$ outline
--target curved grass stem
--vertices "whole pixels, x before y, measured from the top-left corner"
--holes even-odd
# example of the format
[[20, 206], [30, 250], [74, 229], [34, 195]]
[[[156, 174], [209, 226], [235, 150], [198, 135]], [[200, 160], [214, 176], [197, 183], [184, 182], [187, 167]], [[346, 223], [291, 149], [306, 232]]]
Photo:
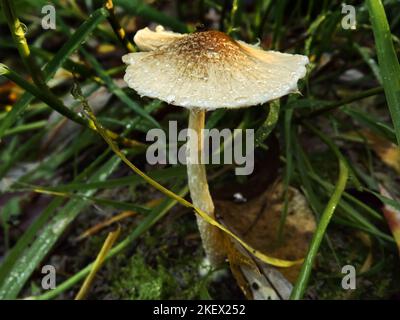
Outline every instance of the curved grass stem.
[[311, 126], [306, 124], [306, 126], [316, 133], [332, 150], [337, 155], [339, 166], [339, 175], [335, 189], [323, 212], [316, 230], [313, 237], [307, 254], [303, 264], [299, 275], [291, 294], [290, 299], [297, 300], [302, 298], [306, 289], [311, 273], [312, 267], [330, 221], [345, 189], [349, 175], [349, 169], [346, 161], [335, 145], [329, 140], [318, 130]]
[[102, 126], [98, 122], [88, 104], [84, 104], [84, 109], [86, 114], [90, 120], [93, 127], [95, 127], [97, 132], [102, 136], [105, 141], [113, 151], [128, 167], [152, 186], [167, 196], [175, 200], [182, 205], [193, 210], [207, 222], [213, 226], [217, 227], [238, 242], [248, 251], [253, 255], [262, 261], [268, 264], [279, 267], [292, 267], [290, 266], [301, 264], [303, 260], [302, 259], [293, 261], [283, 260], [269, 256], [255, 249], [249, 245], [238, 236], [201, 209], [197, 207], [190, 202], [166, 188], [162, 185], [144, 173], [131, 162], [130, 162], [125, 155], [112, 140], [111, 138]]

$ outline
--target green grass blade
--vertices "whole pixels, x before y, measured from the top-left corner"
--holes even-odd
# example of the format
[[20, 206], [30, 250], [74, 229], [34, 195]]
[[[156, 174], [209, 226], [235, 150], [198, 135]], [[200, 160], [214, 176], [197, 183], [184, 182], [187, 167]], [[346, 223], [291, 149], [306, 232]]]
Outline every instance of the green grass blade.
[[360, 45], [356, 44], [354, 44], [355, 49], [357, 50], [363, 59], [365, 63], [369, 66], [375, 77], [382, 86], [382, 78], [381, 76], [379, 67], [375, 60], [371, 55], [369, 48], [365, 47], [361, 47]]
[[[63, 203], [63, 199], [59, 198], [53, 200], [33, 223], [29, 227], [27, 231], [19, 238], [17, 243], [8, 253], [6, 257], [2, 263], [0, 269], [0, 288], [3, 288], [3, 284], [7, 277], [10, 277], [11, 271], [18, 258], [22, 255], [24, 250], [34, 238], [37, 233], [50, 217]], [[1, 299], [3, 299], [1, 292], [0, 294]]]
[[41, 129], [45, 127], [48, 122], [45, 120], [41, 120], [37, 121], [20, 125], [9, 129], [4, 133], [4, 136], [8, 136], [18, 134], [24, 133], [28, 131]]
[[92, 196], [87, 196], [83, 194], [79, 193], [70, 193], [54, 192], [38, 187], [33, 186], [28, 184], [27, 188], [20, 189], [23, 191], [27, 191], [51, 195], [58, 197], [69, 199], [76, 199], [85, 202], [89, 204], [96, 204], [102, 206], [109, 207], [120, 210], [129, 210], [134, 211], [137, 213], [144, 214], [148, 213], [149, 209], [147, 207], [128, 202], [119, 201], [110, 199], [100, 198]]
[[55, 97], [40, 89], [26, 80], [21, 76], [4, 65], [0, 63], [0, 75], [4, 76], [8, 79], [12, 81], [22, 88], [41, 100], [50, 106], [55, 110], [66, 117], [84, 126], [88, 126], [88, 121], [77, 114], [68, 108], [64, 106], [62, 102]]
[[381, 0], [366, 0], [374, 35], [379, 65], [388, 106], [391, 114], [392, 120], [396, 134], [397, 142], [400, 146], [400, 66], [392, 40], [392, 36], [383, 5]]
[[313, 237], [306, 257], [301, 269], [300, 274], [289, 298], [297, 300], [302, 298], [307, 286], [310, 277], [313, 264], [326, 230], [334, 212], [339, 202], [346, 185], [348, 177], [348, 171], [347, 166], [344, 160], [340, 157], [339, 162], [340, 169], [338, 181], [334, 191], [323, 213], [322, 213], [320, 221]]
[[271, 102], [269, 108], [269, 112], [266, 119], [262, 125], [258, 128], [255, 134], [255, 146], [257, 147], [261, 145], [268, 137], [270, 134], [274, 129], [275, 128], [278, 121], [280, 108], [280, 103], [279, 99], [276, 100]]
[[[110, 179], [106, 181], [90, 182], [73, 182], [68, 184], [51, 187], [38, 187], [47, 190], [51, 192], [69, 192], [77, 190], [84, 191], [94, 189], [98, 189], [107, 188], [107, 189], [126, 186], [131, 186], [138, 183], [142, 182], [142, 180], [139, 176], [135, 175], [130, 175], [125, 177], [113, 179]], [[164, 180], [173, 178], [177, 178], [186, 179], [186, 170], [185, 166], [177, 166], [158, 170], [150, 171], [148, 174], [150, 177], [156, 180]]]
[[357, 123], [363, 127], [369, 128], [369, 129], [377, 134], [387, 138], [389, 140], [394, 143], [396, 143], [396, 137], [394, 129], [388, 125], [380, 121], [373, 116], [356, 108], [352, 108], [346, 106], [342, 108], [343, 112], [353, 118]]
[[298, 139], [294, 134], [293, 139], [294, 148], [294, 152], [296, 163], [297, 171], [298, 171], [302, 187], [303, 187], [303, 191], [309, 203], [315, 214], [318, 219], [323, 208], [323, 205], [318, 197], [315, 192], [311, 181], [308, 176], [313, 170], [303, 149]]
[[294, 168], [293, 165], [292, 129], [292, 125], [293, 109], [289, 109], [285, 111], [284, 122], [285, 147], [286, 165], [284, 173], [283, 182], [284, 195], [283, 199], [284, 203], [283, 205], [282, 212], [278, 229], [278, 241], [283, 241], [283, 233], [288, 211], [288, 203], [289, 201], [288, 196], [288, 192]]
[[323, 133], [312, 127], [308, 126], [314, 132], [326, 143], [335, 154], [338, 160], [339, 170], [339, 175], [335, 189], [326, 206], [322, 214], [316, 230], [311, 241], [308, 252], [306, 256], [296, 283], [291, 293], [290, 299], [298, 300], [302, 298], [306, 289], [311, 273], [313, 265], [321, 243], [334, 212], [339, 203], [346, 186], [349, 175], [349, 171], [347, 163], [345, 159], [340, 152], [336, 145], [332, 143], [332, 141], [325, 137]]
[[38, 144], [45, 133], [44, 131], [40, 131], [27, 140], [26, 142], [17, 149], [17, 151], [12, 154], [10, 154], [10, 158], [6, 161], [2, 162], [0, 165], [0, 178], [1, 180], [11, 167], [15, 165], [19, 160], [24, 158], [29, 151], [36, 148], [37, 144]]

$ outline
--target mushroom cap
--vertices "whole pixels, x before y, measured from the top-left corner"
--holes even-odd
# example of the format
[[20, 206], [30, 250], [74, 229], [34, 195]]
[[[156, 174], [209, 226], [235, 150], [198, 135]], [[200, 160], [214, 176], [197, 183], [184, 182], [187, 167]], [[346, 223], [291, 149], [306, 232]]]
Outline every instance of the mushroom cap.
[[165, 31], [160, 25], [155, 32], [146, 28], [137, 32], [134, 41], [143, 52], [131, 53], [123, 56], [123, 62], [128, 64], [124, 79], [130, 87], [137, 91], [139, 95], [160, 99], [170, 104], [188, 108], [198, 108], [209, 110], [220, 108], [235, 108], [246, 107], [263, 103], [297, 91], [297, 81], [306, 75], [306, 65], [310, 62], [306, 56], [289, 54], [272, 51], [265, 51], [256, 46], [250, 45], [241, 41], [236, 41], [224, 33], [217, 31], [208, 31], [189, 34], [181, 34]]

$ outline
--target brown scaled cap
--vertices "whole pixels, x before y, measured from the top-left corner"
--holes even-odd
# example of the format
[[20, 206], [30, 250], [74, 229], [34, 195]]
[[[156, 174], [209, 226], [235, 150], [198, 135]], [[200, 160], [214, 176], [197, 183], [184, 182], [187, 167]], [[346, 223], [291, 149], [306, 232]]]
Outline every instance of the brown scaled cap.
[[244, 42], [234, 40], [224, 33], [217, 31], [198, 32], [186, 35], [165, 31], [160, 25], [155, 32], [146, 28], [138, 31], [134, 40], [140, 50], [148, 52], [131, 53], [123, 56], [124, 63], [128, 64], [124, 80], [141, 95], [162, 100], [174, 105], [189, 108], [198, 108], [209, 110], [220, 108], [235, 108], [246, 107], [263, 103], [297, 91], [297, 81], [306, 75], [306, 66], [310, 60], [305, 56], [288, 54], [272, 51], [265, 51], [256, 46], [249, 45]]

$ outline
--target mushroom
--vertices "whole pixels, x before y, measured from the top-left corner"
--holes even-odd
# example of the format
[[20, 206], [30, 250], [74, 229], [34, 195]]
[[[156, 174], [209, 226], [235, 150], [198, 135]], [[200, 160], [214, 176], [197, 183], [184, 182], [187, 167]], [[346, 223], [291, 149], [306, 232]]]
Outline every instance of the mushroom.
[[[199, 162], [189, 161], [190, 155], [197, 153], [199, 159], [202, 152], [205, 111], [221, 108], [238, 108], [258, 105], [297, 91], [297, 81], [306, 75], [306, 66], [309, 61], [306, 56], [289, 54], [272, 51], [265, 51], [258, 47], [241, 41], [236, 41], [224, 33], [217, 31], [206, 31], [189, 34], [182, 34], [166, 31], [159, 25], [155, 31], [145, 28], [137, 32], [134, 38], [135, 43], [142, 52], [131, 53], [123, 56], [123, 62], [128, 65], [124, 78], [128, 85], [140, 95], [159, 99], [171, 104], [189, 109], [189, 131], [197, 133], [197, 141], [189, 138], [187, 145], [188, 161], [187, 166], [188, 184], [193, 204], [215, 219], [214, 208], [207, 181], [205, 165]], [[206, 255], [212, 267], [216, 267], [224, 260], [225, 256], [220, 240], [219, 230], [197, 215], [197, 221]]]

